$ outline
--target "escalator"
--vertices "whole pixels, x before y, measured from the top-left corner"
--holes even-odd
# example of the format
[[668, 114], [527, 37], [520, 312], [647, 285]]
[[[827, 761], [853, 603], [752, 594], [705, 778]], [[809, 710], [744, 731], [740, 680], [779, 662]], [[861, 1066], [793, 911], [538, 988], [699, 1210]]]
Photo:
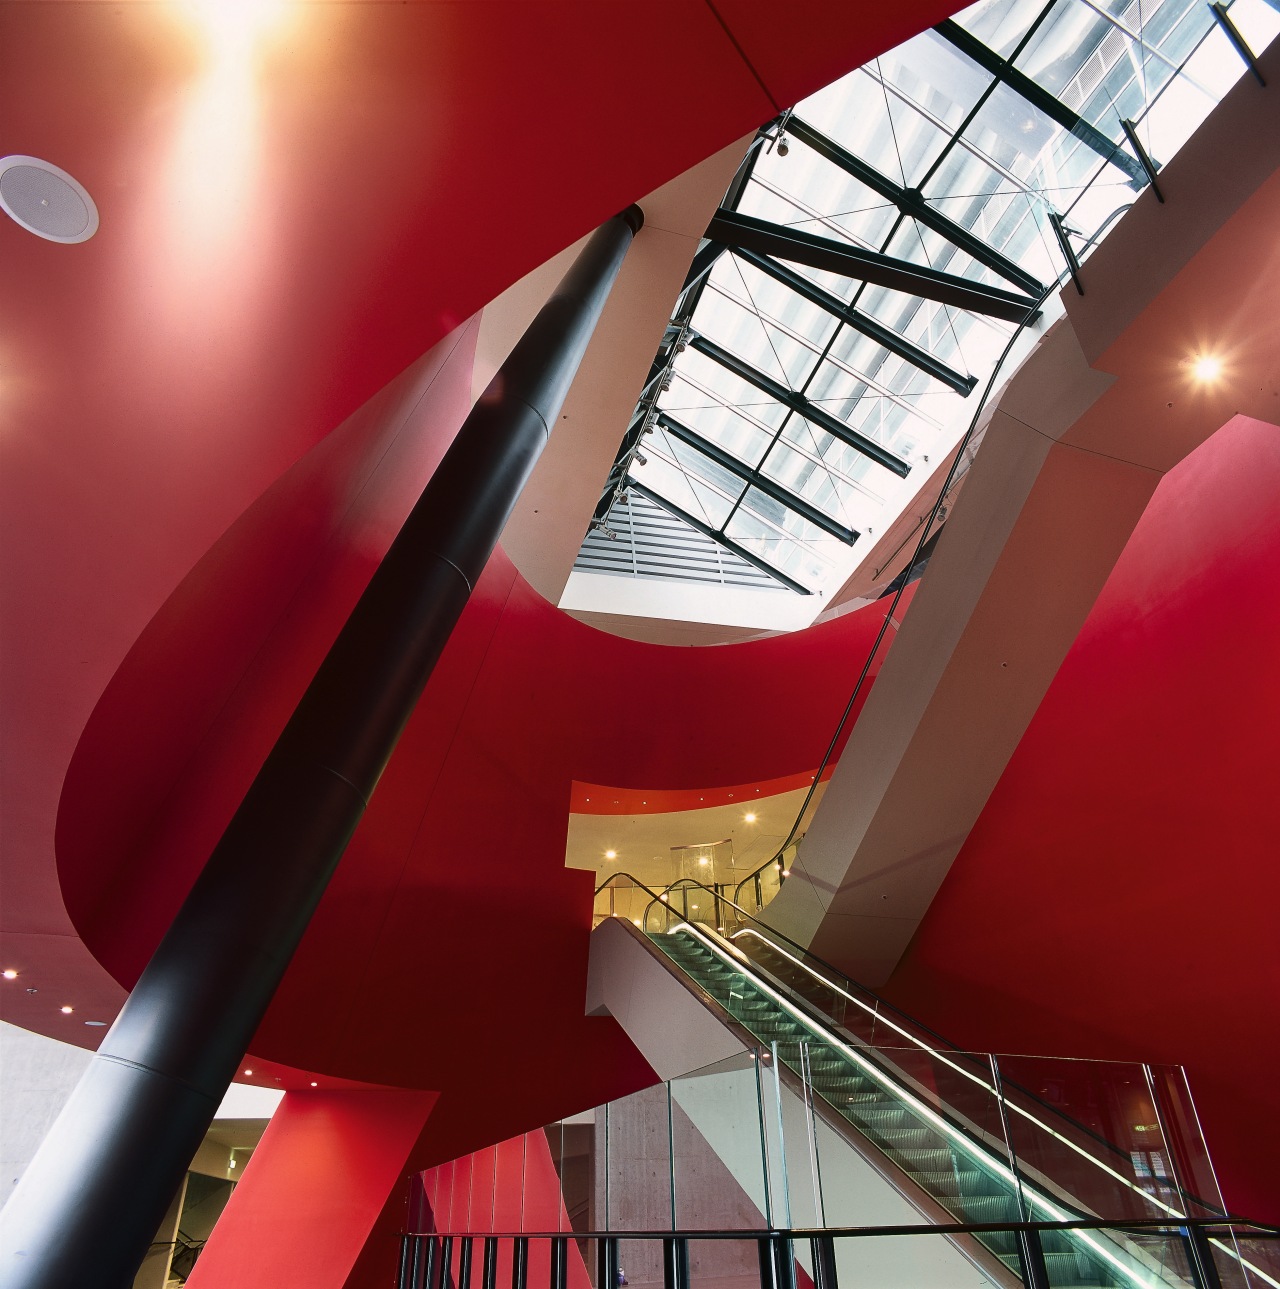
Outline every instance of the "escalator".
[[[1130, 1155], [1088, 1127], [1067, 1117], [1022, 1088], [1002, 1082], [987, 1059], [958, 1051], [729, 902], [720, 893], [686, 880], [658, 895], [621, 874], [600, 890], [613, 916], [625, 916], [701, 998], [738, 1030], [807, 1102], [818, 1116], [940, 1221], [979, 1224], [1214, 1215], [1218, 1210], [1182, 1193], [1166, 1175], [1133, 1179]], [[1136, 1234], [1130, 1239], [1089, 1229], [1043, 1232], [1043, 1282], [1057, 1289], [1119, 1289], [1184, 1283], [1180, 1268], [1162, 1265]], [[1013, 1278], [1024, 1279], [1027, 1253], [1014, 1231], [975, 1232], [975, 1238]], [[1009, 1148], [1011, 1116], [1027, 1149], [1016, 1163]]]

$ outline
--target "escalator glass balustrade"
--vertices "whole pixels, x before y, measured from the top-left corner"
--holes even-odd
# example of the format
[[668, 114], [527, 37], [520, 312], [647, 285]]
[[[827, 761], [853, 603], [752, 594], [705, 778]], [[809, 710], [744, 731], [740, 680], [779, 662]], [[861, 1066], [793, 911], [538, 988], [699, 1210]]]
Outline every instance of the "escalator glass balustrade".
[[[1188, 1102], [1180, 1071], [1128, 1065], [963, 1053], [751, 916], [719, 892], [687, 880], [658, 894], [619, 874], [597, 893], [597, 914], [628, 919], [695, 992], [754, 1049], [780, 1090], [785, 1084], [822, 1132], [839, 1134], [933, 1221], [998, 1225], [1100, 1218], [1112, 1221], [1213, 1217], [1223, 1212], [1196, 1127], [1181, 1122]], [[1046, 1231], [1042, 1238], [1046, 1283], [1056, 1289], [1116, 1288], [1187, 1284], [1185, 1260], [1169, 1255], [1171, 1243], [1088, 1230]], [[840, 1190], [821, 1183], [819, 1149], [811, 1149], [817, 1225], [857, 1225], [858, 1212], [843, 1211]], [[973, 1236], [1013, 1280], [1023, 1277], [1017, 1234], [991, 1230]]]

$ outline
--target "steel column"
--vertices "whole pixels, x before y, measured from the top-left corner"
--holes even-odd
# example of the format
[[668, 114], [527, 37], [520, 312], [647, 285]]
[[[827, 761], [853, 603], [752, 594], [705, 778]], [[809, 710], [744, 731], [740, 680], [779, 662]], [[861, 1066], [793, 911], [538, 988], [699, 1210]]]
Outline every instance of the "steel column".
[[60, 1289], [130, 1283], [309, 922], [450, 634], [547, 439], [622, 262], [644, 216], [634, 206], [596, 231], [467, 419], [372, 579], [72, 1096], [0, 1215], [0, 1281], [9, 1289]]

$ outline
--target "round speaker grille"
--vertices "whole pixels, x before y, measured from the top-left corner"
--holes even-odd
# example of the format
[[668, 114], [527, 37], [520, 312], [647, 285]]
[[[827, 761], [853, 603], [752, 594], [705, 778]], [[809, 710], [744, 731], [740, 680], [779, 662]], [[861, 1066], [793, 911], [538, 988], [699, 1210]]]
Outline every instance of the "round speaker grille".
[[14, 155], [0, 159], [0, 207], [25, 229], [47, 240], [64, 243], [75, 243], [87, 240], [97, 231], [99, 221], [96, 206], [86, 190], [76, 180], [54, 165], [33, 157]]

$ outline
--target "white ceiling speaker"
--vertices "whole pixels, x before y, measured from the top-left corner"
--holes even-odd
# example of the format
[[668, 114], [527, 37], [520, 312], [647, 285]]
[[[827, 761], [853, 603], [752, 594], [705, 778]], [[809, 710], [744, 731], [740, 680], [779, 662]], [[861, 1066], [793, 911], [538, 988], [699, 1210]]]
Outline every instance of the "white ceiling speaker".
[[79, 243], [87, 240], [96, 233], [100, 222], [96, 205], [84, 187], [70, 175], [51, 163], [31, 156], [12, 155], [0, 158], [0, 207], [22, 227], [44, 239], [61, 243]]

